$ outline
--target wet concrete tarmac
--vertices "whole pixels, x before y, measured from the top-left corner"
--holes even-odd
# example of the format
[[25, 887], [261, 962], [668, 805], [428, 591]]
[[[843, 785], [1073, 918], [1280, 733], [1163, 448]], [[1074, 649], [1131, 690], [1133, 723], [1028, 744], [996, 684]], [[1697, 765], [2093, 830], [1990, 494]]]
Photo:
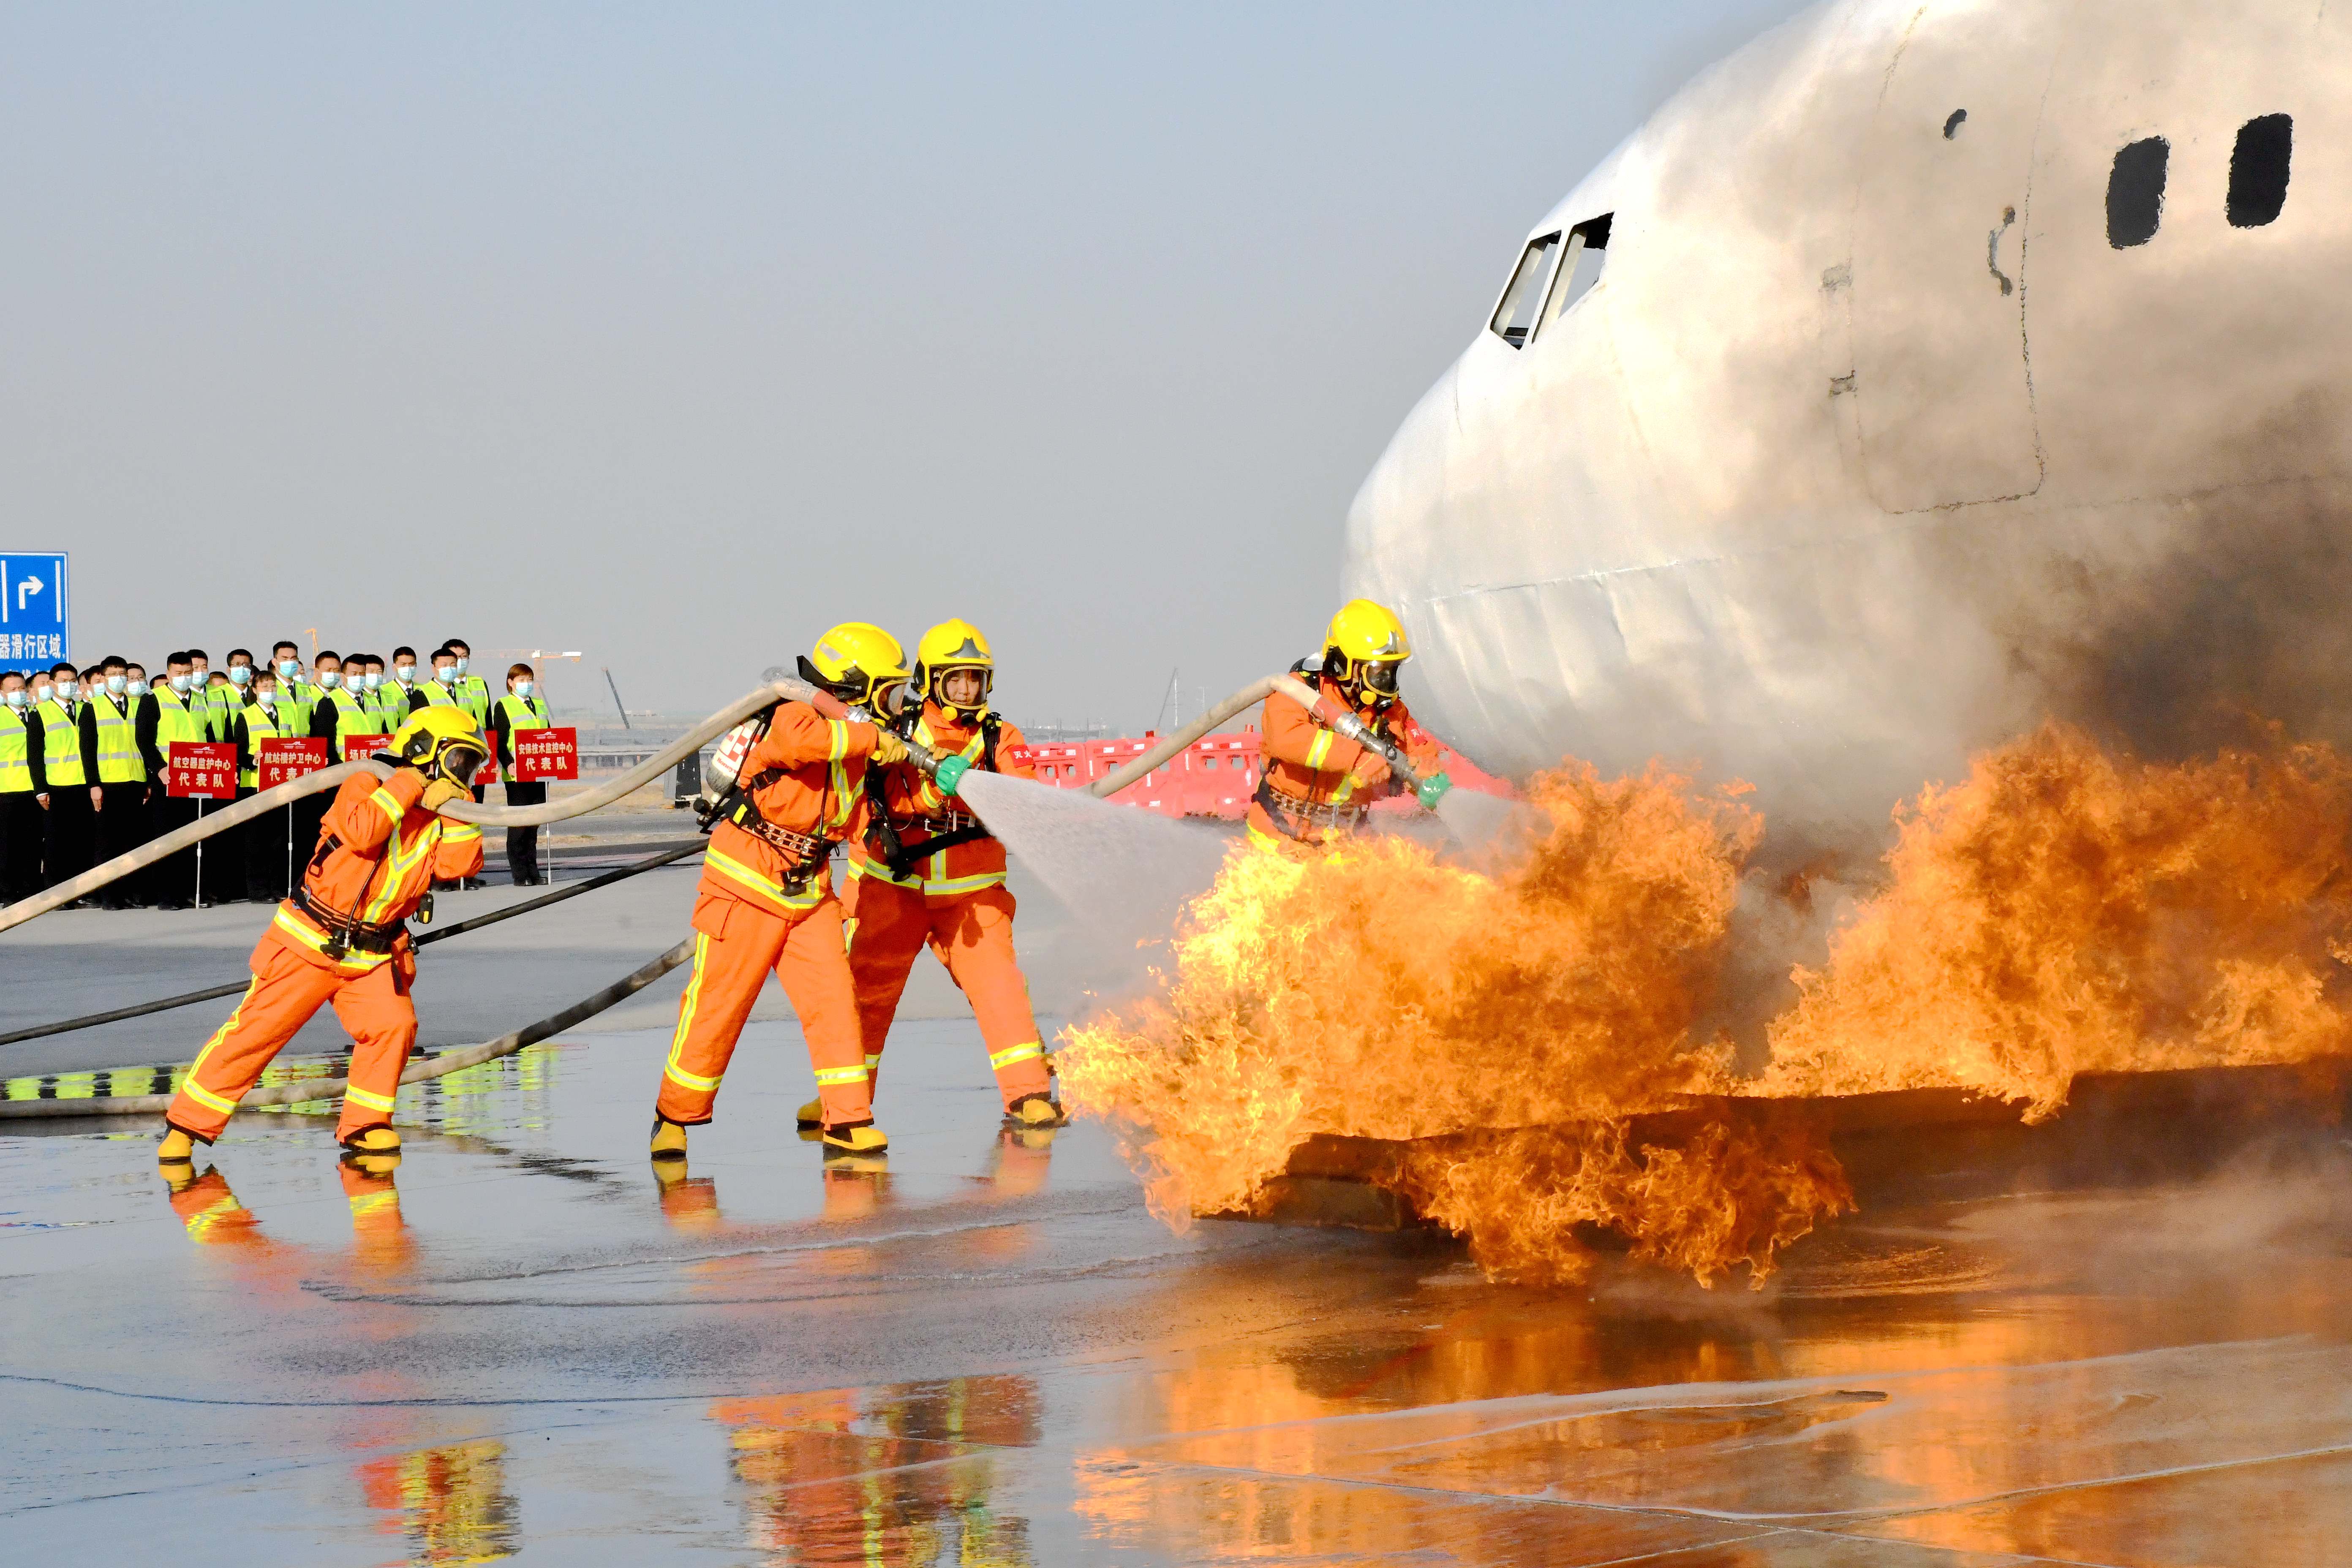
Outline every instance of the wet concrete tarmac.
[[18, 1122], [0, 1137], [0, 1525], [11, 1561], [271, 1564], [422, 1563], [1660, 1564], [1666, 1565], [2301, 1564], [2352, 1562], [2352, 1162], [2340, 1152], [2249, 1163], [2192, 1184], [1984, 1196], [1857, 1216], [1806, 1240], [1768, 1290], [1696, 1287], [1612, 1263], [1584, 1289], [1544, 1292], [1488, 1285], [1445, 1240], [1206, 1222], [1179, 1237], [1151, 1217], [1105, 1131], [1083, 1123], [1034, 1148], [1001, 1136], [976, 1031], [952, 1016], [902, 1025], [883, 1073], [887, 1170], [828, 1169], [789, 1122], [808, 1073], [790, 1019], [755, 1021], [683, 1179], [662, 1181], [640, 1153], [666, 1034], [644, 1027], [585, 1035], [403, 1094], [408, 1152], [389, 1176], [340, 1167], [323, 1118], [248, 1112], [177, 1191], [156, 1174], [146, 1129]]

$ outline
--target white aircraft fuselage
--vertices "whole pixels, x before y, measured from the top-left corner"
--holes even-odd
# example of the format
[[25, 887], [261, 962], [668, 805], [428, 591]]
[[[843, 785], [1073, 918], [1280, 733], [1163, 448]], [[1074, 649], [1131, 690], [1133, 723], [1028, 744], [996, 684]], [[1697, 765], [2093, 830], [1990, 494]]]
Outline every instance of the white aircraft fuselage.
[[2200, 749], [2252, 710], [2309, 735], [2352, 741], [2352, 422], [2345, 402], [2352, 311], [2352, 21], [2321, 5], [2110, 0], [1834, 0], [1771, 32], [1693, 81], [1538, 223], [1492, 321], [1404, 420], [1351, 508], [1346, 589], [1396, 605], [1415, 640], [1416, 700], [1436, 729], [1488, 765], [1525, 772], [1573, 754], [1620, 770], [1656, 757], [1753, 781], [1776, 828], [1845, 841], [1883, 827], [1892, 804], [2049, 714], [2081, 720], [2151, 755]]

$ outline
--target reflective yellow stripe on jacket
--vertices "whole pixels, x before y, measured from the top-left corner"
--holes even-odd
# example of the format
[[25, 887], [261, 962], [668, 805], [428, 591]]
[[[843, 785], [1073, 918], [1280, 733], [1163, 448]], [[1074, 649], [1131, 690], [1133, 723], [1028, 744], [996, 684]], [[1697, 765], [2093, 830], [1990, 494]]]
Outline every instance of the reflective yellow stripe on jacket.
[[[273, 921], [273, 929], [309, 951], [323, 955], [328, 938], [299, 916], [289, 902], [280, 905]], [[391, 954], [352, 949], [335, 961], [336, 973], [346, 974], [363, 974], [390, 958]]]
[[824, 897], [823, 872], [813, 878], [806, 890], [796, 894], [788, 892], [781, 883], [714, 847], [705, 852], [705, 868], [788, 910], [814, 909]]

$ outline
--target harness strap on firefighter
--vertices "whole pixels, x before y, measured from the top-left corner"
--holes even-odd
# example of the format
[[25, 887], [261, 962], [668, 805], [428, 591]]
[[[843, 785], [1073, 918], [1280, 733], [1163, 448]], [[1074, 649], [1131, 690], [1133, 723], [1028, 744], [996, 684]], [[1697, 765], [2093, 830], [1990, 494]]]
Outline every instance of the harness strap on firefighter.
[[781, 770], [768, 770], [749, 782], [725, 819], [784, 854], [792, 862], [778, 881], [788, 894], [797, 895], [805, 891], [827, 865], [834, 845], [822, 837], [799, 833], [769, 821], [758, 811], [752, 794], [783, 775]]
[[334, 910], [313, 897], [306, 886], [298, 886], [289, 898], [299, 910], [328, 934], [327, 957], [339, 958], [341, 951], [357, 951], [387, 954], [393, 952], [398, 937], [405, 932], [404, 920], [370, 925], [345, 912]]
[[1287, 837], [1301, 837], [1300, 828], [1310, 826], [1334, 829], [1356, 827], [1369, 816], [1370, 804], [1319, 804], [1296, 799], [1274, 788], [1270, 775], [1262, 775], [1254, 798], [1265, 810], [1272, 824]]
[[[989, 839], [995, 837], [977, 816], [950, 807], [944, 816], [894, 816], [887, 807], [883, 769], [868, 768], [865, 776], [866, 793], [872, 806], [866, 840], [868, 850], [885, 864], [892, 879], [904, 880], [919, 860], [960, 846]], [[992, 710], [981, 718], [982, 755], [975, 766], [981, 771], [997, 773], [997, 746], [1003, 720]], [[912, 740], [919, 714], [911, 709], [893, 718], [888, 727], [903, 740]], [[919, 827], [929, 830], [929, 836], [914, 846], [904, 843], [904, 832]]]

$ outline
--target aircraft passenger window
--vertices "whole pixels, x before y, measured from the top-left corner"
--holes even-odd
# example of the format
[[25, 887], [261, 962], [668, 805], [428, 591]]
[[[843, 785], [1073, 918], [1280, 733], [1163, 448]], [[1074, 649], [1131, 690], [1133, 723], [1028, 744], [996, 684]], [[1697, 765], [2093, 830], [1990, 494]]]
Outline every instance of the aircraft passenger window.
[[2128, 143], [2116, 153], [2111, 172], [2106, 198], [2107, 234], [2112, 247], [2119, 249], [2144, 245], [2153, 238], [2159, 226], [2168, 163], [2168, 142], [2162, 137], [2152, 137]]
[[1569, 231], [1568, 258], [1562, 262], [1563, 280], [1558, 289], [1551, 318], [1558, 320], [1599, 280], [1604, 265], [1613, 214], [1605, 214], [1577, 225]]
[[1562, 237], [1556, 232], [1529, 242], [1490, 323], [1490, 330], [1515, 347], [1522, 346], [1534, 331], [1542, 308]]
[[2293, 131], [2291, 116], [2280, 112], [2250, 120], [2238, 132], [2231, 163], [2226, 210], [2229, 224], [2238, 227], [2263, 226], [2275, 220], [2283, 210], [2290, 176]]

